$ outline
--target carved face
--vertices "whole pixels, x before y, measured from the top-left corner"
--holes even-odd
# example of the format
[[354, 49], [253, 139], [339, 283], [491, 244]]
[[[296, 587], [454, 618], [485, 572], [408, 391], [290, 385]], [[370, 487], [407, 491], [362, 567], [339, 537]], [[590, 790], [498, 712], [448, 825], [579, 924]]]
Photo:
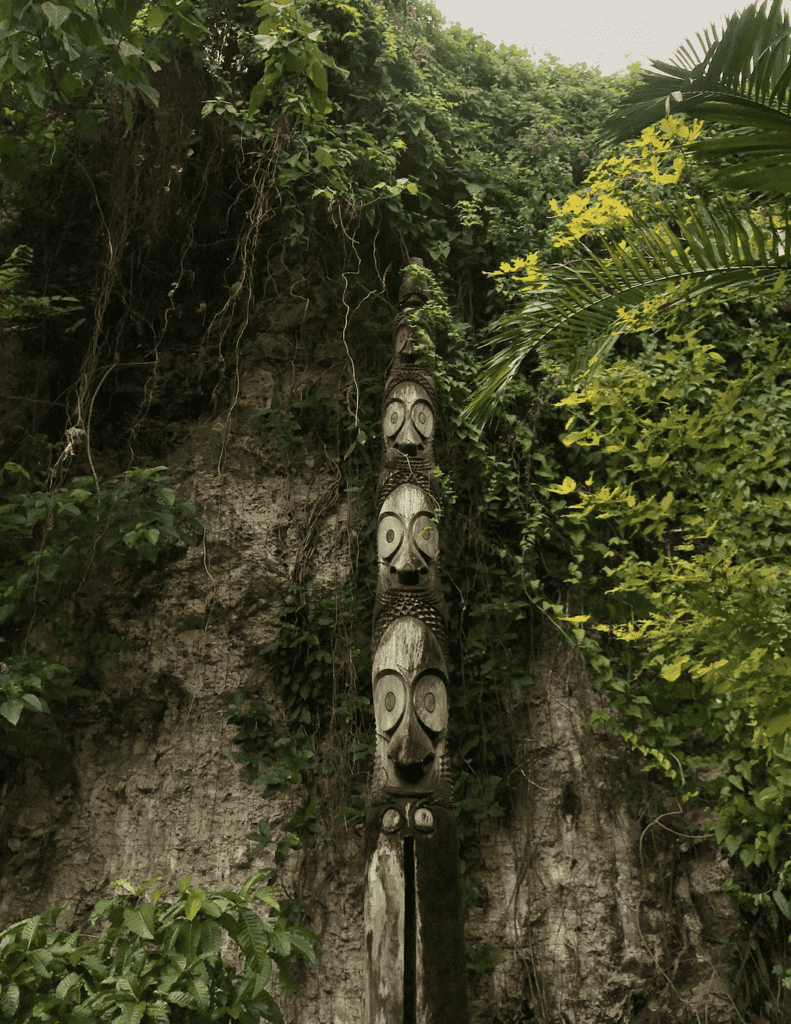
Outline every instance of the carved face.
[[380, 571], [380, 584], [384, 589], [421, 587], [426, 588], [436, 575], [429, 570], [438, 557], [439, 543], [437, 526], [433, 519], [434, 515], [433, 500], [419, 487], [413, 484], [403, 484], [395, 489], [383, 502], [379, 518], [377, 542]]
[[404, 617], [395, 620], [387, 629], [375, 654], [373, 669], [374, 706], [377, 728], [377, 746], [381, 764], [385, 765], [387, 790], [406, 793], [430, 791], [439, 769], [438, 758], [443, 754], [447, 725], [447, 670], [439, 644], [428, 626], [418, 619]]
[[392, 390], [383, 414], [383, 434], [387, 449], [395, 449], [403, 454], [415, 457], [422, 455], [426, 447], [433, 441], [434, 425], [434, 416], [428, 393], [419, 385], [409, 381], [398, 385]]

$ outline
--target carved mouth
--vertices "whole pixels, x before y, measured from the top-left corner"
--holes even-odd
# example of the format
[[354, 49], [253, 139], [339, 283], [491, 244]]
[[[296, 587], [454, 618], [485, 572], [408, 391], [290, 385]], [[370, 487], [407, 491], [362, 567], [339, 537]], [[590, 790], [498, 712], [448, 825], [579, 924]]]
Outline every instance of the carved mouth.
[[399, 778], [403, 781], [410, 784], [415, 784], [421, 781], [425, 774], [425, 769], [421, 763], [406, 765], [396, 765], [396, 772]]
[[406, 587], [414, 587], [418, 585], [420, 581], [420, 574], [419, 570], [402, 570], [397, 573], [399, 584]]
[[426, 775], [435, 759], [434, 753], [428, 753], [422, 762], [407, 764], [395, 763], [396, 773], [401, 780], [411, 785], [419, 783]]
[[402, 454], [412, 458], [414, 458], [421, 454], [423, 450], [424, 445], [406, 444], [398, 444], [397, 448]]

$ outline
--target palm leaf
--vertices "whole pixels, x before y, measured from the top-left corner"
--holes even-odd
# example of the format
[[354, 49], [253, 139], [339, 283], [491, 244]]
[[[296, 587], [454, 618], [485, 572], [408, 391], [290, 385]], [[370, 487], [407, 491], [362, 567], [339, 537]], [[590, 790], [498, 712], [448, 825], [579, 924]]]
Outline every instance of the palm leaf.
[[607, 119], [601, 131], [605, 143], [614, 144], [640, 134], [643, 129], [671, 114], [681, 113], [735, 128], [731, 133], [695, 143], [692, 150], [703, 158], [750, 155], [749, 161], [737, 167], [726, 167], [715, 172], [717, 180], [726, 186], [791, 192], [791, 24], [782, 0], [773, 0], [768, 11], [766, 1], [760, 8], [755, 4], [728, 18], [721, 35], [713, 24], [710, 33], [697, 34], [699, 48], [690, 40], [676, 51], [674, 64], [655, 59], [623, 106]]
[[712, 291], [774, 282], [790, 264], [784, 248], [788, 230], [758, 223], [749, 213], [736, 212], [723, 201], [706, 203], [698, 198], [675, 206], [664, 204], [656, 212], [664, 219], [653, 225], [637, 220], [624, 230], [621, 238], [627, 247], [604, 239], [605, 256], [588, 253], [577, 264], [556, 266], [550, 270], [548, 286], [518, 311], [499, 320], [491, 343], [500, 349], [487, 363], [481, 384], [466, 411], [475, 421], [482, 422], [519, 371], [525, 358], [536, 351], [565, 363], [572, 378], [606, 357], [622, 332], [615, 330], [619, 309], [636, 305], [657, 292], [668, 291], [668, 306], [681, 298], [671, 287], [684, 282], [683, 301], [689, 301]]

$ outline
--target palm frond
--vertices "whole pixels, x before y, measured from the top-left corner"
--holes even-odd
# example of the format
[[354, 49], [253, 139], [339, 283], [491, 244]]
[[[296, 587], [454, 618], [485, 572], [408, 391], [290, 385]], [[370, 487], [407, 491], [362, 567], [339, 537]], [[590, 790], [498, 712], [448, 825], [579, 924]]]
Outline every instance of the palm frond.
[[[713, 140], [700, 139], [692, 149], [704, 158], [716, 155], [741, 155], [748, 151], [754, 157], [751, 171], [739, 173], [740, 184], [749, 183], [749, 187], [791, 192], [791, 24], [782, 0], [773, 0], [767, 11], [767, 0], [759, 7], [755, 4], [729, 17], [721, 35], [713, 24], [710, 33], [698, 34], [699, 49], [691, 40], [676, 51], [674, 64], [655, 59], [625, 103], [606, 120], [601, 132], [604, 142], [612, 145], [640, 134], [643, 129], [671, 114], [684, 114], [731, 126], [737, 130]], [[771, 166], [757, 186], [752, 176], [768, 160]], [[723, 184], [732, 179], [731, 168], [716, 172]], [[755, 146], [763, 146], [761, 158], [756, 157]]]
[[774, 281], [790, 266], [785, 244], [791, 229], [758, 223], [750, 214], [735, 211], [724, 202], [705, 202], [697, 198], [677, 206], [663, 205], [656, 211], [664, 219], [651, 225], [636, 220], [623, 232], [620, 242], [604, 241], [606, 255], [601, 256], [588, 252], [577, 264], [552, 267], [546, 289], [537, 291], [527, 305], [498, 321], [491, 344], [500, 350], [488, 360], [479, 388], [465, 412], [481, 424], [519, 371], [524, 360], [537, 350], [550, 359], [553, 353], [568, 366], [571, 379], [605, 358], [622, 332], [615, 329], [621, 308], [635, 306], [657, 292], [668, 292], [668, 306], [680, 297], [670, 286], [684, 284], [683, 301], [689, 302], [709, 292]]

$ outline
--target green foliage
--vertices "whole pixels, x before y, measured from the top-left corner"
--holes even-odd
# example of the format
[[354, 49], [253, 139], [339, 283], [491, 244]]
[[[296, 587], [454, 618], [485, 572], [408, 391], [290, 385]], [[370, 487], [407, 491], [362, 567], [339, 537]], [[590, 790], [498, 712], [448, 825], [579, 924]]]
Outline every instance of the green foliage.
[[[311, 606], [307, 600], [314, 586], [310, 581], [304, 586], [292, 586], [293, 604], [281, 609], [281, 629], [276, 640], [262, 648], [286, 709], [285, 720], [279, 720], [263, 701], [238, 692], [225, 716], [236, 729], [234, 741], [240, 748], [234, 759], [245, 765], [251, 778], [264, 787], [264, 796], [288, 792], [291, 787], [307, 785], [328, 772], [328, 765], [315, 754], [316, 729], [334, 718], [350, 736], [349, 760], [352, 767], [369, 759], [373, 749], [372, 739], [358, 733], [361, 727], [368, 731], [371, 715], [369, 698], [338, 692], [337, 681], [342, 671], [364, 674], [371, 657], [365, 648], [352, 648], [342, 660], [338, 647], [339, 630], [354, 626], [363, 611], [347, 585], [340, 603], [334, 594]], [[319, 843], [323, 830], [318, 820], [319, 800], [315, 797], [296, 810], [285, 827], [297, 843]], [[347, 823], [364, 815], [367, 807], [355, 798], [341, 813]], [[247, 836], [258, 844], [252, 855], [260, 852], [263, 832]]]
[[[728, 290], [736, 295], [753, 281], [782, 287], [786, 263], [784, 222], [762, 211], [755, 215], [743, 202], [735, 207], [731, 197], [714, 200], [684, 193], [670, 196], [668, 186], [677, 187], [687, 163], [682, 147], [670, 147], [674, 139], [688, 146], [700, 131], [700, 124], [689, 129], [676, 119], [666, 119], [657, 129], [646, 129], [640, 142], [627, 145], [625, 154], [611, 158], [590, 174], [590, 187], [555, 208], [566, 230], [554, 243], [560, 247], [585, 239], [584, 260], [570, 259], [545, 271], [536, 265], [536, 254], [502, 265], [498, 274], [508, 274], [521, 285], [521, 307], [499, 321], [497, 339], [504, 347], [489, 362], [483, 383], [469, 408], [479, 420], [518, 373], [523, 360], [536, 353], [549, 373], [562, 372], [566, 381], [605, 359], [621, 337], [645, 330], [652, 315], [675, 303], [688, 303], [694, 308], [709, 294]], [[593, 239], [603, 252], [600, 257], [590, 246]], [[634, 177], [644, 185], [635, 189]], [[664, 186], [657, 196], [654, 185]]]
[[[17, 463], [5, 463], [0, 478], [0, 624], [3, 630], [5, 647], [0, 685], [0, 733], [3, 737], [5, 759], [18, 757], [35, 738], [36, 728], [26, 721], [32, 713], [50, 713], [50, 705], [90, 695], [94, 690], [74, 683], [86, 672], [90, 653], [78, 636], [74, 638], [69, 609], [78, 589], [99, 567], [120, 569], [145, 561], [154, 563], [162, 549], [174, 543], [193, 543], [194, 532], [210, 529], [190, 503], [182, 502], [166, 484], [165, 467], [131, 470], [115, 478], [75, 477], [68, 486], [52, 490]], [[56, 658], [28, 649], [28, 636], [40, 620], [61, 639], [62, 653]]]
[[477, 945], [466, 948], [467, 962], [467, 970], [472, 973], [477, 974], [482, 974], [493, 970], [499, 965], [505, 962], [501, 952], [494, 947], [487, 945]]
[[696, 156], [715, 161], [714, 179], [722, 186], [787, 193], [791, 190], [789, 171], [791, 163], [789, 99], [791, 95], [791, 22], [782, 0], [772, 0], [771, 5], [754, 3], [728, 17], [721, 34], [713, 24], [704, 39], [699, 34], [700, 51], [690, 40], [676, 51], [675, 62], [651, 61], [654, 70], [643, 70], [640, 83], [627, 97], [624, 105], [609, 117], [603, 128], [604, 137], [613, 142], [622, 141], [669, 114], [687, 114], [736, 129], [701, 139], [692, 150]]
[[[27, 275], [26, 269], [33, 261], [33, 250], [28, 246], [22, 245], [16, 247], [11, 254], [0, 267], [0, 321], [4, 320], [15, 323], [75, 313], [82, 309], [76, 298], [69, 296], [30, 296], [24, 294]], [[83, 322], [81, 320], [67, 327], [67, 332], [72, 332]]]
[[[306, 440], [310, 437], [321, 440], [331, 440], [329, 434], [334, 432], [334, 421], [337, 417], [327, 414], [331, 404], [321, 388], [287, 404], [278, 391], [273, 394], [271, 407], [266, 410], [260, 410], [252, 414], [251, 421], [266, 423], [272, 431], [278, 449], [282, 455], [293, 455], [305, 446]], [[323, 424], [327, 429], [321, 430]]]
[[[0, 5], [0, 100], [7, 126], [0, 142], [0, 177], [19, 181], [31, 173], [41, 159], [53, 163], [63, 155], [69, 127], [88, 139], [95, 139], [105, 115], [104, 104], [113, 88], [128, 94], [137, 90], [156, 105], [159, 96], [147, 77], [167, 58], [167, 46], [178, 33], [195, 42], [205, 31], [193, 0], [160, 0], [155, 5], [138, 0], [112, 0], [102, 4], [4, 0]], [[131, 128], [133, 111], [127, 99], [124, 116]], [[138, 17], [144, 6], [147, 10], [145, 26]]]
[[[731, 889], [740, 906], [756, 916], [766, 936], [784, 919], [791, 864], [788, 818], [791, 808], [789, 654], [789, 473], [791, 438], [788, 419], [791, 336], [787, 315], [785, 213], [778, 203], [758, 207], [740, 192], [713, 199], [711, 180], [689, 154], [727, 152], [694, 126], [670, 116], [598, 165], [581, 190], [554, 207], [563, 264], [546, 265], [536, 252], [501, 265], [498, 284], [516, 308], [498, 324], [502, 352], [491, 359], [473, 409], [481, 417], [524, 371], [535, 366], [558, 387], [557, 407], [571, 414], [560, 434], [567, 451], [551, 494], [572, 501], [565, 511], [571, 603], [565, 612], [547, 607], [582, 648], [613, 712], [596, 711], [591, 723], [616, 733], [677, 786], [684, 799], [700, 795], [715, 808], [714, 837], [747, 872], [747, 881]], [[678, 86], [701, 93], [689, 111], [731, 120], [719, 97], [691, 83], [696, 74], [717, 76], [759, 101], [776, 101], [788, 80], [781, 48], [749, 79], [756, 37], [748, 32], [740, 39], [746, 63], [720, 63], [740, 49], [734, 34]], [[787, 966], [780, 963], [774, 973], [783, 980]], [[746, 25], [755, 12], [733, 22]], [[656, 63], [664, 76], [676, 71]]]
[[[248, 1024], [263, 1020], [282, 1023], [282, 1014], [267, 988], [273, 966], [278, 966], [281, 990], [286, 997], [293, 993], [293, 962], [299, 956], [313, 963], [315, 936], [307, 929], [290, 923], [278, 900], [279, 891], [268, 883], [272, 870], [253, 873], [238, 890], [207, 891], [182, 877], [175, 900], [163, 899], [163, 889], [148, 891], [162, 876], [155, 876], [137, 888], [124, 878], [111, 883], [118, 893], [96, 903], [89, 922], [105, 922], [103, 933], [81, 940], [80, 932], [57, 930], [57, 920], [68, 904], [16, 923], [0, 934], [0, 1004], [5, 1020], [22, 1022], [33, 1019], [71, 1024], [95, 1024], [110, 1020], [137, 1024], [189, 1021], [199, 1023], [232, 1019]], [[227, 937], [239, 951], [245, 965], [238, 974], [224, 961], [220, 950]], [[263, 917], [251, 905], [262, 904]]]
[[[279, 3], [272, 0], [260, 0], [247, 6], [254, 9], [257, 17], [261, 19], [254, 39], [261, 50], [265, 68], [264, 77], [252, 87], [247, 112], [248, 116], [255, 114], [266, 100], [280, 107], [281, 116], [298, 115], [308, 127], [314, 122], [321, 122], [331, 108], [328, 99], [328, 68], [345, 74], [349, 73], [338, 68], [334, 60], [320, 49], [321, 31], [305, 18], [297, 3]], [[321, 164], [321, 157], [317, 151], [316, 158]]]

